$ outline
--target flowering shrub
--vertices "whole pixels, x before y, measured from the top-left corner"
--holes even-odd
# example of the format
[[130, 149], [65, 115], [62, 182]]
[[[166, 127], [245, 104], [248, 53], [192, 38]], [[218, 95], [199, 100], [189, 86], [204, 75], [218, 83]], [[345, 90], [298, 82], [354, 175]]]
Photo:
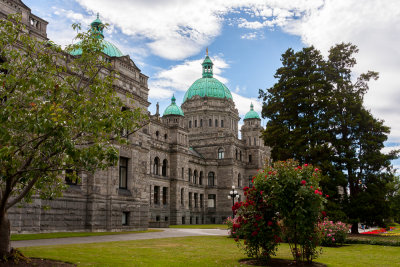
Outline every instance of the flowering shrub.
[[[319, 186], [320, 174], [318, 169], [306, 164], [299, 166], [296, 161], [290, 160], [285, 162], [276, 162], [273, 167], [267, 167], [256, 174], [252, 179], [253, 188], [244, 188], [246, 198], [244, 202], [237, 203], [232, 207], [237, 216], [231, 223], [230, 229], [237, 242], [242, 246], [249, 257], [268, 258], [275, 253], [278, 244], [283, 236], [290, 246], [295, 261], [306, 261], [310, 262], [317, 257], [316, 247], [319, 242], [318, 221], [321, 215], [322, 205], [325, 196]], [[243, 238], [243, 244], [238, 238]]]
[[340, 222], [335, 222], [329, 221], [326, 217], [323, 222], [319, 223], [319, 228], [321, 232], [321, 241], [320, 241], [322, 246], [337, 246], [338, 244], [342, 245], [345, 241], [351, 225], [346, 224], [339, 221]]
[[271, 255], [275, 255], [278, 243], [281, 241], [280, 236], [280, 232], [281, 230], [278, 223], [278, 215], [273, 202], [269, 201], [270, 196], [266, 193], [265, 189], [271, 190], [270, 185], [264, 180], [265, 185], [257, 187], [253, 187], [251, 188], [245, 187], [244, 190], [246, 198], [244, 202], [236, 202], [232, 208], [236, 215], [234, 219], [228, 219], [227, 222], [229, 228], [232, 235], [238, 243], [238, 245], [244, 249], [246, 254], [250, 257], [261, 259], [269, 259]]

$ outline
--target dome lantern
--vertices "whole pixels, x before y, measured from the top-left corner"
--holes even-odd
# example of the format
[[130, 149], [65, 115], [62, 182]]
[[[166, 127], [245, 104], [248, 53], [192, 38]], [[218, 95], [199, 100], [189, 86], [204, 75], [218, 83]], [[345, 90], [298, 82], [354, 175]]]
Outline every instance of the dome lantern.
[[202, 65], [203, 70], [202, 77], [205, 78], [213, 78], [213, 64], [211, 60], [208, 55], [208, 47], [206, 50], [206, 57], [203, 62]]

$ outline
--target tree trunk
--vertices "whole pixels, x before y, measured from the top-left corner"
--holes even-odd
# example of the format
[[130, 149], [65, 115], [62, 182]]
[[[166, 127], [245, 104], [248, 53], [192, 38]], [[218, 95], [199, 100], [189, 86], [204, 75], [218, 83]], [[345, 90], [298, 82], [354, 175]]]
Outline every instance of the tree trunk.
[[358, 229], [358, 223], [353, 223], [351, 229], [351, 233], [354, 234], [359, 234]]
[[7, 215], [7, 212], [4, 212], [4, 214], [0, 215], [0, 260], [9, 255], [11, 251], [10, 238], [10, 222]]

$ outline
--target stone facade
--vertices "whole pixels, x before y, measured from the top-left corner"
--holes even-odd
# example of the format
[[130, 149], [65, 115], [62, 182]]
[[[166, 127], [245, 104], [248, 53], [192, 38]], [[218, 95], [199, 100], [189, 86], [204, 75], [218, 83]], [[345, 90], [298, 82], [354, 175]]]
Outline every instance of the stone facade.
[[[147, 229], [149, 227], [164, 227], [170, 224], [190, 224], [221, 223], [232, 214], [232, 201], [227, 198], [233, 184], [243, 200], [243, 187], [251, 184], [251, 178], [268, 160], [270, 152], [260, 138], [261, 122], [260, 118], [246, 119], [241, 129], [242, 139], [238, 138], [238, 123], [240, 119], [232, 99], [206, 96], [195, 96], [182, 103], [183, 116], [171, 114], [162, 116], [158, 112], [150, 117], [150, 123], [129, 138], [129, 145], [119, 146], [120, 158], [118, 166], [91, 174], [82, 173], [79, 184], [73, 184], [66, 179], [70, 186], [64, 193], [62, 198], [50, 201], [35, 199], [33, 203], [22, 207], [14, 207], [9, 212], [13, 232], [91, 231], [115, 231]], [[128, 56], [108, 58], [119, 74], [114, 88], [129, 107], [139, 107], [146, 111], [149, 107], [147, 78]], [[41, 25], [33, 28], [34, 34], [46, 38], [46, 22], [31, 14], [29, 9], [20, 1], [0, 0], [0, 14], [5, 15], [11, 12], [22, 12], [24, 18], [34, 18]], [[127, 93], [133, 95], [135, 103], [127, 103], [126, 97]]]

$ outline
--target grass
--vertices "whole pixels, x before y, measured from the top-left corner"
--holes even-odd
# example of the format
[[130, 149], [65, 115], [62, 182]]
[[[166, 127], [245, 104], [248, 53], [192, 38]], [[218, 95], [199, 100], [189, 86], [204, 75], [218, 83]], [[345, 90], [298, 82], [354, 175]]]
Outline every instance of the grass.
[[223, 224], [203, 224], [201, 225], [170, 225], [169, 228], [177, 228], [194, 229], [227, 229], [228, 227], [227, 225]]
[[[241, 266], [238, 261], [246, 257], [231, 238], [219, 236], [205, 237], [191, 237], [156, 239], [116, 242], [98, 243], [71, 245], [48, 246], [38, 247], [29, 247], [20, 249], [26, 256], [47, 258], [75, 263], [79, 266], [197, 266]], [[330, 266], [400, 266], [400, 247], [390, 247], [354, 244], [336, 248], [324, 248], [323, 252], [317, 260]], [[287, 244], [281, 244], [277, 253], [277, 258], [291, 259], [291, 255]]]
[[136, 231], [114, 232], [59, 232], [51, 233], [29, 234], [12, 234], [11, 236], [11, 240], [14, 241], [26, 240], [47, 239], [58, 238], [79, 237], [97, 236], [108, 235], [130, 234], [140, 233], [155, 232], [159, 232], [163, 230], [150, 229], [152, 230], [140, 231]]

